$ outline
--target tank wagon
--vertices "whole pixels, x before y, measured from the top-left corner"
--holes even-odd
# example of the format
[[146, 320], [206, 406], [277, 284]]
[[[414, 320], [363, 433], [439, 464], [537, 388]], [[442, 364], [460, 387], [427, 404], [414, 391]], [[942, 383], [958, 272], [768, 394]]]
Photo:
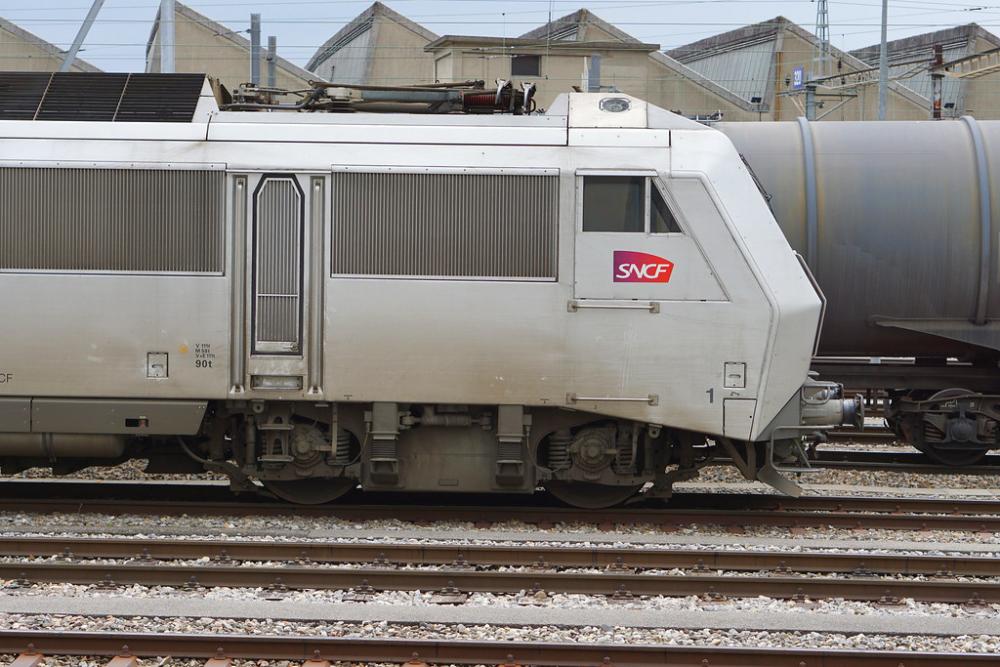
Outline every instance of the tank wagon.
[[956, 465], [974, 463], [998, 445], [997, 425], [1000, 418], [1000, 296], [997, 222], [1000, 218], [997, 177], [1000, 172], [1000, 123], [963, 118], [952, 122], [838, 122], [718, 123], [748, 161], [770, 198], [774, 214], [791, 245], [804, 255], [829, 303], [815, 367], [823, 377], [854, 387], [888, 391], [887, 419], [897, 433], [940, 461]]
[[[618, 503], [640, 492], [665, 495], [674, 481], [691, 477], [716, 452], [726, 452], [746, 474], [795, 493], [773, 464], [806, 433], [858, 420], [861, 405], [838, 385], [808, 377], [824, 304], [807, 268], [794, 253], [726, 135], [622, 94], [572, 94], [561, 97], [546, 114], [257, 113], [219, 110], [210, 84], [200, 75], [3, 75], [0, 88], [0, 237], [0, 466], [7, 472], [47, 464], [59, 472], [143, 456], [153, 471], [208, 470], [227, 474], [239, 489], [261, 484], [281, 498], [306, 503], [329, 501], [353, 488], [404, 491], [532, 492], [541, 485], [571, 504], [596, 507]], [[508, 85], [497, 94], [414, 91], [412, 96], [530, 111], [530, 89], [513, 95]], [[334, 99], [325, 90], [310, 97], [317, 105]]]

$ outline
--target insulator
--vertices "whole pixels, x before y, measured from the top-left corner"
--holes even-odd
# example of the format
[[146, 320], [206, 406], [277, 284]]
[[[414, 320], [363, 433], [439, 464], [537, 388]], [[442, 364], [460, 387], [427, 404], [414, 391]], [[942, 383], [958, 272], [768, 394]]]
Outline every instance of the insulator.
[[350, 454], [350, 450], [351, 438], [349, 433], [343, 430], [339, 430], [337, 436], [336, 450], [333, 462], [334, 465], [343, 466], [349, 465], [351, 461]]
[[564, 430], [555, 432], [549, 437], [548, 448], [548, 467], [552, 470], [565, 470], [570, 468], [572, 464], [569, 448], [573, 440], [571, 433]]

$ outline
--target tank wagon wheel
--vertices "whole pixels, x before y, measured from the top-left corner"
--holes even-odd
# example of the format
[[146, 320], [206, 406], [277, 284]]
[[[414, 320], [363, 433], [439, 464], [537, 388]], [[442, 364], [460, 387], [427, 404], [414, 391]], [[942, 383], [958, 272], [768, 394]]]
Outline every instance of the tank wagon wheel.
[[[932, 443], [925, 442], [923, 438], [923, 425], [922, 420], [914, 427], [913, 445], [933, 460], [941, 464], [952, 467], [959, 467], [973, 465], [983, 460], [986, 456], [989, 450], [973, 444], [966, 448], [955, 448], [946, 446], [940, 447]], [[928, 398], [927, 401], [941, 401], [969, 394], [968, 390], [953, 388], [939, 391]]]
[[354, 489], [358, 484], [356, 479], [321, 478], [293, 480], [261, 480], [265, 489], [278, 498], [295, 504], [308, 505], [318, 505], [332, 502]]
[[605, 509], [622, 503], [639, 493], [644, 485], [630, 486], [607, 485], [583, 482], [572, 482], [557, 480], [550, 480], [545, 483], [545, 489], [552, 495], [565, 504], [582, 509]]
[[988, 450], [982, 449], [948, 449], [932, 447], [932, 446], [923, 445], [917, 447], [931, 459], [943, 465], [951, 467], [960, 467], [974, 465], [978, 463], [984, 459], [988, 453]]

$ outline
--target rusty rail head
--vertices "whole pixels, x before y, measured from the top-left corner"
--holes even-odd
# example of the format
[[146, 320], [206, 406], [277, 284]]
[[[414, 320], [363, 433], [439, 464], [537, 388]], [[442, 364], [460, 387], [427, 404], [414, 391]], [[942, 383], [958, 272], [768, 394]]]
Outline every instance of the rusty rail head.
[[165, 656], [181, 658], [217, 658], [221, 653], [227, 658], [282, 660], [324, 660], [330, 658], [346, 662], [377, 662], [402, 663], [412, 660], [433, 664], [473, 664], [502, 665], [514, 662], [523, 665], [582, 667], [610, 664], [617, 667], [662, 665], [728, 667], [797, 667], [819, 665], [826, 667], [963, 667], [970, 665], [996, 665], [996, 656], [987, 654], [809, 649], [744, 648], [697, 646], [690, 647], [650, 645], [448, 640], [387, 639], [189, 634], [158, 634], [23, 631], [0, 630], [0, 652], [16, 654], [31, 643], [37, 652], [50, 655], [93, 656], [115, 656], [126, 644], [128, 654], [140, 657]]
[[318, 563], [392, 565], [449, 565], [460, 569], [502, 565], [550, 568], [569, 567], [608, 568], [621, 571], [639, 568], [754, 571], [852, 573], [861, 571], [872, 574], [997, 576], [997, 565], [993, 559], [972, 554], [966, 557], [927, 555], [806, 551], [782, 551], [675, 549], [628, 547], [583, 547], [542, 545], [528, 542], [522, 545], [480, 545], [297, 541], [280, 542], [232, 539], [210, 540], [46, 536], [42, 537], [0, 537], [0, 555], [16, 557], [57, 557], [65, 561], [87, 558], [120, 558], [151, 564], [158, 560], [195, 560], [208, 557], [217, 565], [241, 561], [280, 561], [303, 564]]
[[309, 566], [253, 567], [209, 565], [87, 564], [39, 562], [0, 562], [0, 579], [92, 585], [107, 589], [128, 585], [180, 587], [191, 591], [214, 587], [261, 588], [264, 596], [281, 594], [289, 589], [318, 590], [349, 590], [365, 586], [378, 590], [436, 592], [454, 602], [472, 592], [521, 595], [536, 590], [572, 594], [596, 595], [701, 596], [751, 597], [762, 596], [783, 599], [842, 599], [879, 602], [911, 598], [919, 601], [959, 604], [987, 604], [1000, 602], [1000, 583], [958, 581], [951, 577], [926, 580], [884, 579], [863, 574], [832, 578], [805, 576], [687, 574], [683, 575], [653, 575], [609, 570], [601, 572], [513, 571], [465, 569], [399, 569], [379, 567], [325, 568]]

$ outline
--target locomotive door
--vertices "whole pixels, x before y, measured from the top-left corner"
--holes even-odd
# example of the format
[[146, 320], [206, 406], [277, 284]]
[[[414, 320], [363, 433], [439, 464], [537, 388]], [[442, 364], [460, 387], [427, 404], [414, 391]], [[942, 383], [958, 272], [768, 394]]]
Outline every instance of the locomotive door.
[[[322, 393], [322, 290], [324, 177], [284, 173], [234, 176], [236, 232], [237, 261], [243, 265], [234, 267], [234, 275], [243, 277], [234, 283], [234, 303], [243, 304], [242, 313], [233, 317], [239, 321], [241, 341], [234, 346], [233, 389], [286, 396], [307, 393], [313, 396]], [[240, 234], [240, 218], [244, 221]]]
[[705, 301], [726, 300], [726, 295], [696, 241], [698, 214], [684, 215], [671, 191], [674, 186], [683, 187], [695, 179], [678, 179], [666, 182], [654, 171], [622, 171], [578, 170], [577, 175], [577, 207], [575, 279], [575, 296], [579, 299], [596, 299], [666, 301]]

